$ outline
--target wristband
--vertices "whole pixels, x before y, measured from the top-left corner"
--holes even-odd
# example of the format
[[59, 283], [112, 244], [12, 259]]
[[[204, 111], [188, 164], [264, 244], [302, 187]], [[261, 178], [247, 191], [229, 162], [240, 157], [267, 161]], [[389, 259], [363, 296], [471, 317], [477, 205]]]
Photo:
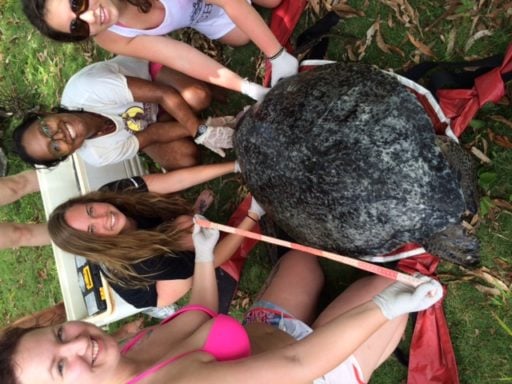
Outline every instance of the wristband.
[[268, 57], [268, 60], [272, 61], [273, 60], [279, 56], [284, 50], [286, 48], [282, 47], [281, 48], [277, 53], [270, 57]]
[[206, 132], [208, 128], [208, 126], [204, 124], [200, 124], [197, 129], [196, 136], [195, 134], [194, 139], [198, 138], [200, 136]]
[[258, 220], [252, 217], [247, 214], [246, 217], [252, 220], [253, 222], [258, 223]]

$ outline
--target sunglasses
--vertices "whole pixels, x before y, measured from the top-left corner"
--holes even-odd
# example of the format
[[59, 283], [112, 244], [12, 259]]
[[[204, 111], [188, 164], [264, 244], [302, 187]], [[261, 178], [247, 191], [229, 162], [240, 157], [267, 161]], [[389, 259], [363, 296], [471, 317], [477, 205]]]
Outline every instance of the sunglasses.
[[87, 38], [90, 34], [89, 24], [80, 18], [80, 15], [84, 13], [88, 10], [89, 6], [89, 0], [70, 0], [70, 7], [72, 11], [76, 16], [70, 23], [70, 32], [72, 36]]

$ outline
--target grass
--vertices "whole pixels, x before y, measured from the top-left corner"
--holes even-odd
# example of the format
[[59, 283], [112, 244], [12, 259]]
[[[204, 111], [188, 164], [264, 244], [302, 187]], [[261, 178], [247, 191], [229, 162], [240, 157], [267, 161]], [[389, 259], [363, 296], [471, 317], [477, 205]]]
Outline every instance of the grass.
[[[454, 60], [479, 58], [504, 52], [512, 35], [511, 12], [505, 8], [506, 2], [472, 1], [447, 2], [439, 0], [411, 0], [407, 2], [354, 0], [348, 2], [361, 16], [344, 19], [331, 33], [328, 59], [347, 60], [351, 51], [363, 62], [398, 71], [424, 60]], [[2, 147], [7, 150], [10, 145], [9, 134], [26, 110], [47, 109], [58, 104], [58, 98], [66, 79], [87, 63], [104, 58], [109, 55], [90, 44], [68, 45], [52, 43], [38, 35], [23, 18], [18, 0], [0, 0], [0, 54], [2, 65], [0, 73], [0, 105], [3, 115], [13, 115], [1, 120]], [[444, 306], [459, 366], [461, 383], [482, 384], [512, 381], [512, 341], [510, 330], [512, 323], [512, 293], [503, 291], [494, 296], [481, 293], [481, 287], [494, 288], [493, 284], [473, 276], [453, 265], [441, 263], [439, 273], [449, 292]], [[481, 218], [476, 228], [482, 247], [482, 266], [488, 268], [490, 275], [511, 288], [512, 274], [512, 215], [505, 203], [512, 203], [512, 151], [497, 144], [490, 133], [512, 138], [511, 127], [494, 117], [512, 120], [510, 105], [487, 105], [480, 111], [472, 125], [463, 135], [462, 142], [468, 147], [473, 145], [486, 152], [493, 162], [479, 165], [479, 183], [482, 191]], [[0, 325], [5, 325], [17, 317], [48, 306], [60, 300], [60, 293], [50, 247], [0, 251]], [[258, 291], [270, 268], [266, 247], [259, 245], [246, 266], [233, 312], [240, 315]], [[209, 182], [207, 186], [216, 192], [218, 199], [207, 213], [211, 219], [225, 222], [245, 191], [234, 176]], [[262, 72], [257, 66], [259, 59], [255, 47], [235, 49], [215, 46], [219, 57], [241, 74], [255, 81]], [[0, 208], [0, 221], [40, 222], [45, 220], [40, 199], [35, 194], [9, 206]], [[329, 282], [324, 295], [324, 304], [360, 274], [352, 269], [329, 262], [322, 262]], [[405, 383], [407, 371], [392, 357], [376, 374], [371, 382], [379, 384]], [[226, 104], [214, 104], [207, 113], [214, 115], [235, 114], [251, 100], [231, 93]], [[376, 34], [370, 36], [366, 45], [367, 32], [378, 22], [382, 42], [393, 48], [386, 54], [379, 45]], [[320, 17], [308, 9], [296, 30], [301, 31]], [[9, 153], [9, 174], [18, 172], [25, 167]], [[201, 188], [195, 188], [186, 194], [192, 199]], [[206, 161], [215, 161], [213, 157], [205, 154]], [[407, 3], [416, 13], [408, 12]], [[475, 40], [478, 32], [484, 37]]]

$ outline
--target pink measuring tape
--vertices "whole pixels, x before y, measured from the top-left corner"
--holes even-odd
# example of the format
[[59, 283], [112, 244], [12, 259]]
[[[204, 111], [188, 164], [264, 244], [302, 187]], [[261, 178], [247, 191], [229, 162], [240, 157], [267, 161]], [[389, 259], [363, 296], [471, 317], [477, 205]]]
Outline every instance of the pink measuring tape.
[[334, 253], [299, 244], [252, 232], [213, 222], [203, 219], [195, 218], [195, 222], [200, 226], [206, 228], [213, 228], [223, 232], [235, 234], [261, 241], [301, 251], [332, 260], [391, 279], [405, 283], [416, 287], [423, 282], [417, 278], [388, 268], [386, 268], [357, 259], [339, 255]]

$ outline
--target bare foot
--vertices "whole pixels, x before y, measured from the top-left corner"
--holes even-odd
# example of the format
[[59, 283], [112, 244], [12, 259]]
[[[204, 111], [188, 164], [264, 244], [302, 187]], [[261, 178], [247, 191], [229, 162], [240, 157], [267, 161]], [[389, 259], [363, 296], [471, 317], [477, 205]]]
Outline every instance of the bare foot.
[[208, 189], [204, 189], [197, 198], [194, 205], [194, 212], [197, 214], [203, 215], [212, 203], [214, 199], [215, 195], [214, 195], [213, 191], [212, 191]]

